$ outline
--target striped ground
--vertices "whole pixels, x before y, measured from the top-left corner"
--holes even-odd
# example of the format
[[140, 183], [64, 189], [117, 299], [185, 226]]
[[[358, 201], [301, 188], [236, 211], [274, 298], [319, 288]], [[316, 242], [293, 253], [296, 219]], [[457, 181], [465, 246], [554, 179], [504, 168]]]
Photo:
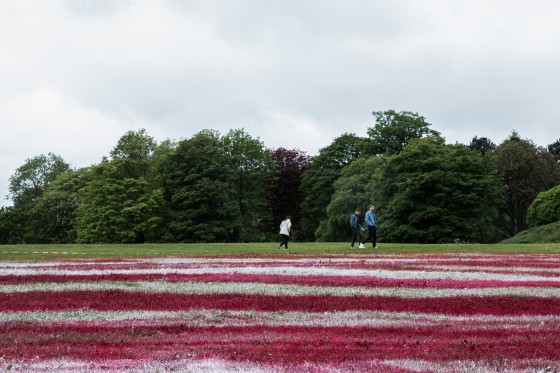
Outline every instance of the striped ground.
[[58, 372], [106, 371], [273, 372], [331, 372], [360, 371], [409, 372], [560, 372], [560, 257], [544, 254], [458, 254], [400, 254], [308, 256], [280, 254], [276, 255], [191, 258], [187, 257], [136, 259], [76, 259], [0, 262], [0, 370]]

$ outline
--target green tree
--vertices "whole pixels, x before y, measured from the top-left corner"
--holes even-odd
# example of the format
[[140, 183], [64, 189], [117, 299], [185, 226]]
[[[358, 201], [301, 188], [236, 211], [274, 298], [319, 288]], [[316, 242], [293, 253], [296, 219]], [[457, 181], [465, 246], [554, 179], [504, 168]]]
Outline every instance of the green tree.
[[149, 179], [153, 171], [152, 163], [152, 159], [157, 147], [157, 143], [154, 138], [148, 135], [145, 129], [141, 129], [137, 131], [129, 131], [119, 139], [117, 144], [110, 153], [111, 160], [116, 167], [121, 178], [131, 178], [136, 179], [140, 178]]
[[234, 241], [241, 225], [241, 217], [238, 198], [236, 191], [236, 181], [237, 171], [231, 156], [227, 154], [222, 145], [219, 134], [213, 131], [203, 131], [198, 133], [191, 138], [180, 142], [175, 150], [165, 161], [162, 165], [162, 177], [164, 188], [164, 195], [169, 208], [170, 218], [165, 239], [174, 242], [213, 242]]
[[391, 155], [398, 154], [412, 140], [427, 137], [440, 137], [440, 133], [429, 128], [432, 125], [426, 121], [424, 117], [420, 116], [416, 113], [406, 111], [402, 111], [398, 113], [393, 110], [389, 110], [384, 112], [381, 111], [373, 112], [376, 122], [373, 128], [368, 128], [368, 132], [371, 142], [371, 153], [379, 155]]
[[368, 145], [368, 140], [357, 136], [353, 134], [346, 133], [334, 139], [332, 143], [328, 146], [319, 150], [318, 154], [310, 159], [308, 167], [306, 168], [301, 181], [301, 190], [304, 196], [302, 207], [302, 226], [305, 240], [312, 241], [316, 239], [316, 231], [320, 224], [327, 219], [327, 208], [335, 191], [334, 186], [334, 182], [340, 177], [342, 169], [364, 153]]
[[[374, 203], [377, 199], [376, 190], [376, 183], [380, 176], [384, 159], [380, 157], [371, 156], [373, 157], [361, 157], [356, 159], [341, 171], [341, 175], [334, 183], [334, 193], [327, 208], [327, 219], [322, 221], [317, 230], [317, 239], [320, 241], [340, 241], [349, 239], [351, 235], [349, 227], [349, 220], [350, 214], [354, 212], [357, 207], [366, 212], [368, 204]], [[363, 215], [359, 218], [363, 219]]]
[[539, 193], [538, 195], [529, 207], [527, 215], [527, 223], [530, 229], [531, 228], [556, 222], [560, 220], [560, 185], [559, 185], [549, 190]]
[[242, 242], [255, 241], [263, 241], [268, 235], [266, 229], [272, 223], [272, 211], [269, 207], [267, 196], [272, 193], [270, 184], [265, 181], [272, 179], [275, 172], [275, 165], [269, 151], [259, 139], [254, 139], [242, 129], [230, 130], [221, 140], [225, 152], [231, 160], [233, 168], [236, 170], [235, 179], [236, 194], [239, 205], [241, 223], [238, 231], [234, 232], [233, 240]]
[[549, 152], [551, 153], [557, 165], [560, 166], [560, 139], [558, 139], [558, 140], [551, 144], [547, 147]]
[[442, 139], [434, 138], [414, 140], [399, 153], [387, 159], [377, 186], [380, 197], [377, 204], [380, 223], [379, 233], [384, 241], [428, 243], [451, 242], [454, 238], [474, 242], [486, 242], [495, 239], [494, 223], [497, 217], [496, 202], [500, 196], [500, 181], [494, 163], [487, 157], [462, 145], [445, 145]]
[[57, 178], [57, 176], [70, 170], [70, 166], [59, 156], [49, 152], [48, 155], [39, 155], [29, 159], [26, 159], [25, 163], [16, 170], [15, 174], [10, 177], [9, 182], [9, 197], [13, 202], [15, 207], [23, 210], [28, 211], [32, 208], [36, 201], [44, 192], [49, 184]]
[[12, 206], [7, 207], [0, 207], [0, 244], [18, 244], [25, 243], [24, 236], [28, 222], [28, 218], [23, 210]]
[[482, 155], [490, 154], [494, 153], [496, 149], [496, 145], [488, 138], [484, 137], [479, 138], [475, 136], [469, 145], [469, 148], [475, 150], [479, 151]]
[[119, 171], [110, 161], [104, 160], [101, 164], [93, 167], [93, 179], [84, 190], [83, 198], [79, 207], [78, 230], [78, 242], [83, 243], [142, 243], [147, 240], [152, 241], [157, 239], [154, 235], [161, 221], [161, 207], [163, 203], [162, 189], [152, 189], [145, 178], [124, 178], [118, 177]]
[[560, 182], [559, 172], [552, 155], [546, 150], [535, 145], [532, 141], [520, 139], [517, 133], [513, 132], [511, 136], [496, 148], [496, 163], [506, 189], [504, 205], [502, 212], [504, 219], [502, 223], [502, 229], [506, 237], [513, 236], [527, 228], [526, 219], [528, 208], [538, 194], [551, 188]]
[[115, 147], [110, 154], [110, 159], [103, 159], [100, 165], [92, 167], [92, 179], [83, 192], [83, 197], [79, 208], [78, 231], [78, 241], [92, 243], [102, 242], [139, 243], [158, 240], [164, 206], [163, 191], [158, 185], [153, 162], [158, 143], [142, 129], [136, 132], [130, 131], [121, 137]]
[[77, 236], [77, 222], [79, 207], [81, 200], [81, 191], [88, 185], [91, 180], [91, 172], [90, 168], [82, 168], [77, 170], [66, 172], [58, 176], [47, 188], [47, 189], [37, 201], [33, 207], [30, 214], [31, 218], [26, 233], [26, 242], [41, 243], [72, 243], [76, 242]]

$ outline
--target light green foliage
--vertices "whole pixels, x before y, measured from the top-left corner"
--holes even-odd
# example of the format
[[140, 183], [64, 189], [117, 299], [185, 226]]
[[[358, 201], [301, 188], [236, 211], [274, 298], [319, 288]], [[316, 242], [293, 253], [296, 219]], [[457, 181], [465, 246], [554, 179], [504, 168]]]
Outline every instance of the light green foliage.
[[371, 142], [371, 153], [379, 155], [392, 155], [397, 154], [412, 140], [427, 137], [440, 137], [440, 133], [429, 128], [431, 124], [426, 122], [425, 118], [415, 113], [404, 111], [398, 113], [393, 110], [373, 112], [376, 122], [374, 127], [368, 128], [368, 132]]
[[560, 220], [560, 185], [559, 185], [549, 190], [540, 193], [529, 207], [527, 215], [527, 222], [529, 227], [531, 228], [556, 222]]
[[49, 184], [57, 178], [57, 176], [70, 170], [70, 166], [59, 156], [49, 152], [48, 155], [40, 155], [26, 160], [24, 164], [17, 169], [14, 175], [10, 177], [9, 193], [15, 207], [28, 211], [32, 208], [37, 199], [43, 194]]
[[76, 241], [77, 237], [77, 221], [78, 211], [81, 200], [81, 191], [91, 180], [91, 170], [88, 168], [84, 168], [74, 171], [70, 171], [59, 175], [55, 181], [53, 181], [31, 210], [29, 227], [26, 231], [26, 242], [43, 243], [72, 243]]
[[364, 215], [367, 210], [367, 206], [377, 200], [375, 185], [382, 169], [383, 158], [374, 156], [369, 158], [363, 157], [358, 158], [341, 171], [341, 176], [334, 184], [335, 191], [327, 209], [328, 216], [327, 220], [322, 221], [317, 231], [317, 237], [319, 241], [338, 241], [347, 240], [350, 235], [349, 220], [351, 215], [357, 207], [363, 211], [359, 221], [363, 221]]
[[364, 154], [364, 150], [367, 146], [368, 140], [355, 135], [346, 133], [338, 137], [328, 146], [319, 150], [319, 154], [311, 158], [309, 166], [304, 172], [302, 182], [301, 189], [304, 194], [304, 200], [302, 204], [302, 227], [304, 231], [305, 239], [310, 240], [314, 239], [320, 223], [327, 219], [327, 208], [335, 191], [334, 186], [334, 182], [341, 176], [341, 170], [361, 155]]
[[93, 179], [85, 189], [82, 201], [79, 209], [78, 242], [83, 243], [141, 243], [147, 239], [151, 241], [161, 221], [160, 213], [163, 202], [163, 193], [161, 189], [152, 189], [144, 177], [136, 178], [128, 178], [114, 177], [120, 173], [115, 170], [115, 165], [105, 160], [99, 165], [94, 167]]
[[93, 167], [92, 180], [84, 190], [83, 198], [80, 204], [78, 224], [78, 241], [84, 243], [113, 242], [130, 243], [140, 243], [146, 241], [154, 241], [159, 239], [159, 228], [163, 221], [162, 217], [164, 208], [163, 190], [158, 186], [154, 165], [154, 155], [158, 144], [142, 129], [137, 132], [128, 132], [120, 138], [119, 142], [111, 152], [111, 159], [105, 159], [98, 165]]
[[118, 143], [110, 153], [111, 159], [114, 166], [120, 177], [125, 178], [141, 178], [148, 179], [151, 175], [153, 170], [152, 163], [152, 159], [157, 146], [156, 141], [146, 133], [145, 129], [141, 129], [137, 132], [129, 131], [119, 139]]
[[382, 176], [378, 184], [380, 196], [378, 212], [380, 222], [379, 231], [382, 240], [392, 242], [408, 242], [429, 243], [450, 242], [455, 239], [459, 239], [471, 242], [484, 242], [494, 239], [495, 233], [492, 228], [497, 215], [495, 207], [500, 194], [499, 178], [491, 160], [462, 145], [445, 145], [440, 138], [428, 138], [413, 141], [398, 154], [388, 158], [384, 166]]

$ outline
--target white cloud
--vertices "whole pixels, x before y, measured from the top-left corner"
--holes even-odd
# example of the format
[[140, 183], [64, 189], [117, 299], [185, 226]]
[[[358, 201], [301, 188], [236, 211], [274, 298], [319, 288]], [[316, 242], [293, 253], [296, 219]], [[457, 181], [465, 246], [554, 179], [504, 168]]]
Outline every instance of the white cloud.
[[264, 123], [260, 131], [262, 134], [261, 140], [270, 148], [275, 148], [298, 149], [305, 152], [310, 155], [316, 154], [319, 149], [327, 145], [338, 135], [337, 131], [332, 131], [323, 127], [312, 118], [299, 115], [295, 115], [281, 111], [270, 111], [265, 113]]
[[[4, 134], [0, 141], [3, 159], [0, 169], [3, 197], [7, 192], [8, 178], [14, 173], [16, 168], [24, 164], [25, 160], [40, 154], [54, 153], [62, 157], [74, 167], [82, 167], [97, 163], [115, 146], [118, 140], [126, 131], [141, 128], [147, 128], [152, 134], [160, 131], [155, 127], [151, 132], [149, 124], [131, 117], [118, 117], [103, 112], [95, 108], [82, 106], [59, 93], [48, 89], [39, 89], [24, 95], [14, 97], [0, 105], [0, 123], [9, 124], [2, 129]], [[5, 200], [2, 204], [6, 205]]]
[[145, 127], [154, 138], [185, 138], [207, 127], [225, 133], [230, 129], [244, 127], [252, 136], [261, 138], [267, 147], [295, 147], [312, 154], [346, 131], [364, 135], [373, 122], [372, 111], [392, 109], [419, 112], [451, 142], [468, 142], [474, 135], [490, 137], [497, 144], [513, 130], [543, 146], [558, 140], [560, 67], [560, 3], [552, 0], [482, 0], [460, 1], [438, 0], [358, 0], [336, 1], [312, 0], [209, 0], [205, 1], [149, 0], [0, 0], [0, 113], [1, 143], [0, 196], [7, 194], [7, 179], [28, 157], [51, 151], [77, 166], [99, 161], [126, 131]]

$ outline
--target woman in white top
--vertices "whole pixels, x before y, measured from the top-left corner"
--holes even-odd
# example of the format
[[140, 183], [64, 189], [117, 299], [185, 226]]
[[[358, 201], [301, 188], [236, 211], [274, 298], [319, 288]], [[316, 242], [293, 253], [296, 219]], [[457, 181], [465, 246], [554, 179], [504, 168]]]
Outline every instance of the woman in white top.
[[281, 249], [282, 245], [284, 245], [286, 250], [288, 249], [288, 239], [289, 237], [292, 224], [291, 223], [291, 217], [287, 216], [282, 222], [280, 225], [280, 229], [281, 241], [278, 246], [278, 249]]

